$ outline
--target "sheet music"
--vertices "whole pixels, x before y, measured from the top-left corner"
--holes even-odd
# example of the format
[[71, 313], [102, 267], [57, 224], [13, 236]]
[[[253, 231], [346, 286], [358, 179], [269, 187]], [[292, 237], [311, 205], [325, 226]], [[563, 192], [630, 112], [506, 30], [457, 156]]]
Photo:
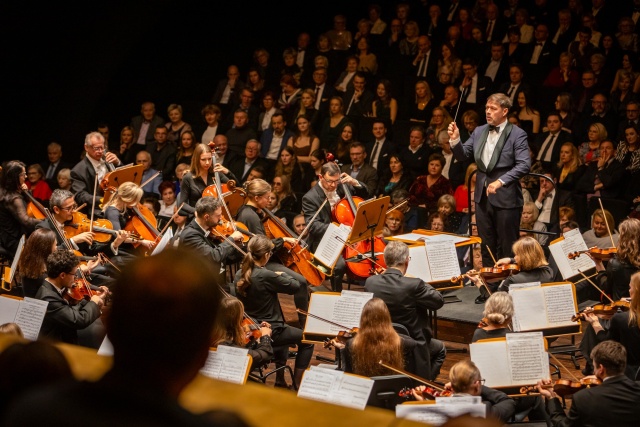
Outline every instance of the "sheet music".
[[346, 374], [341, 371], [317, 368], [308, 370], [305, 372], [298, 391], [298, 397], [322, 401], [339, 405], [364, 410], [374, 383], [373, 379]]
[[332, 223], [328, 227], [317, 248], [314, 257], [325, 265], [330, 267], [334, 266], [343, 250], [345, 243], [348, 238], [352, 228], [342, 223], [339, 227]]
[[449, 397], [447, 398], [437, 399], [436, 403], [412, 404], [404, 404], [396, 406], [396, 417], [429, 424], [436, 426], [440, 426], [451, 418], [466, 414], [476, 417], [486, 418], [486, 405], [481, 402], [475, 403], [464, 400], [457, 401], [459, 397]]
[[16, 314], [18, 310], [20, 304], [20, 300], [13, 299], [8, 297], [0, 297], [0, 324], [9, 323], [14, 323]]
[[157, 244], [152, 253], [152, 256], [158, 254], [163, 251], [169, 242], [169, 241], [173, 236], [173, 231], [170, 227], [164, 234], [159, 243]]
[[538, 329], [546, 327], [547, 323], [546, 309], [544, 301], [544, 294], [539, 282], [534, 283], [529, 283], [524, 286], [520, 285], [517, 287], [510, 287], [509, 292], [512, 298], [514, 307], [513, 323], [514, 331], [517, 332]]
[[549, 358], [544, 345], [544, 340], [542, 332], [532, 332], [528, 333], [513, 333], [506, 336], [509, 365], [512, 383], [507, 385], [528, 385], [537, 383], [538, 380], [549, 377]]
[[585, 271], [591, 268], [595, 268], [595, 263], [588, 255], [582, 254], [578, 257], [572, 260], [568, 258], [568, 255], [577, 251], [583, 251], [588, 249], [583, 237], [578, 229], [573, 229], [563, 234], [565, 240], [549, 245], [550, 251], [564, 279], [578, 275], [581, 271]]
[[395, 239], [402, 240], [417, 242], [422, 241], [422, 242], [426, 241], [426, 240], [428, 236], [422, 234], [414, 233], [405, 233], [407, 234], [403, 234], [394, 236]]
[[476, 364], [482, 375], [486, 381], [485, 386], [490, 387], [510, 385], [512, 381], [509, 366], [509, 361], [506, 349], [506, 343], [503, 339], [497, 341], [472, 343], [469, 345], [470, 351], [470, 359]]
[[249, 364], [248, 349], [229, 346], [219, 345], [216, 351], [210, 350], [205, 364], [200, 371], [204, 375], [216, 379], [238, 384], [244, 384]]
[[36, 299], [26, 297], [19, 304], [15, 318], [15, 323], [19, 325], [23, 332], [25, 338], [32, 340], [37, 340], [42, 323], [47, 310], [48, 302]]
[[409, 254], [411, 258], [409, 262], [406, 274], [412, 276], [419, 278], [426, 282], [431, 282], [431, 275], [429, 269], [429, 263], [427, 258], [427, 254], [425, 246], [409, 246]]
[[454, 277], [460, 276], [461, 272], [454, 243], [450, 240], [432, 242], [429, 242], [425, 245], [427, 260], [428, 258], [431, 281], [435, 282], [440, 281], [447, 281]]
[[573, 285], [570, 283], [562, 285], [547, 286], [543, 287], [546, 307], [547, 320], [548, 326], [553, 327], [571, 325], [576, 325], [570, 318], [577, 312], [577, 308], [573, 290]]
[[[366, 292], [342, 291], [341, 295], [331, 294], [312, 294], [309, 307], [309, 313], [338, 324], [350, 329], [359, 326], [362, 310], [367, 301], [373, 297], [373, 293]], [[335, 335], [339, 332], [346, 329], [318, 319], [308, 315], [304, 330], [308, 333], [326, 335]]]

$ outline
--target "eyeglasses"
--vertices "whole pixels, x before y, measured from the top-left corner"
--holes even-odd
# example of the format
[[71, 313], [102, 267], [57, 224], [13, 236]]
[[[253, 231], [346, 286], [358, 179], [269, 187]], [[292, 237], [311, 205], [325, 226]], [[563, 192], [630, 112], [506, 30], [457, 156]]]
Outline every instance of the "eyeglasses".
[[105, 149], [105, 147], [103, 146], [90, 146], [93, 151], [104, 151]]
[[68, 212], [76, 210], [78, 207], [77, 203], [67, 207], [62, 207], [58, 208], [61, 210], [70, 211]]
[[340, 179], [336, 180], [330, 180], [324, 177], [321, 178], [324, 180], [329, 184], [337, 185], [341, 181]]

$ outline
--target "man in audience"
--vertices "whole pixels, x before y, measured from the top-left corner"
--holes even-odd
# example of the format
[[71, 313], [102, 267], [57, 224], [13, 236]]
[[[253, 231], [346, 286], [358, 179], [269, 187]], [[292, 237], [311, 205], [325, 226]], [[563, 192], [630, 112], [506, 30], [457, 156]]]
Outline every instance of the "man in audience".
[[62, 169], [69, 168], [69, 169], [73, 166], [62, 159], [62, 146], [56, 142], [51, 142], [47, 147], [47, 153], [48, 161], [41, 164], [42, 168], [45, 172], [45, 179], [50, 188], [54, 190], [59, 187], [57, 179], [58, 174]]
[[640, 129], [640, 101], [632, 100], [627, 103], [625, 114], [626, 114], [625, 118], [620, 121], [618, 125], [617, 136], [617, 140], [620, 141], [624, 140], [625, 134], [625, 129], [629, 126], [634, 126], [638, 129]]
[[261, 157], [267, 160], [271, 169], [274, 169], [282, 151], [293, 134], [287, 127], [287, 123], [282, 112], [278, 111], [273, 114], [271, 121], [271, 127], [263, 132], [260, 138], [261, 148]]
[[154, 140], [147, 144], [147, 150], [151, 156], [151, 167], [156, 170], [161, 172], [162, 176], [162, 180], [168, 181], [173, 179], [176, 162], [176, 148], [172, 144], [168, 142], [168, 129], [162, 126], [155, 129]]
[[560, 150], [562, 145], [566, 142], [573, 142], [572, 134], [562, 129], [562, 117], [556, 110], [547, 115], [547, 131], [538, 134], [534, 143], [538, 153], [535, 161], [539, 162], [541, 167], [549, 171], [554, 169], [557, 165], [560, 159]]
[[135, 155], [139, 151], [147, 148], [147, 144], [154, 140], [155, 130], [159, 127], [163, 127], [165, 123], [164, 119], [157, 115], [156, 114], [155, 104], [147, 101], [141, 105], [141, 114], [132, 118], [130, 125], [134, 130], [134, 134], [137, 135], [137, 139], [132, 147], [133, 153], [131, 154]]
[[212, 98], [212, 103], [220, 107], [222, 113], [222, 117], [225, 118], [229, 115], [232, 110], [232, 106], [237, 105], [240, 100], [240, 91], [244, 88], [244, 83], [241, 79], [239, 70], [236, 65], [230, 65], [227, 69], [227, 73], [226, 78], [219, 80]]
[[479, 65], [480, 74], [490, 78], [492, 81], [492, 88], [500, 88], [505, 83], [509, 81], [509, 63], [504, 57], [504, 47], [500, 41], [493, 41], [491, 44], [490, 56], [484, 56]]
[[387, 129], [384, 120], [378, 119], [374, 119], [372, 127], [372, 132], [374, 140], [366, 145], [366, 158], [369, 165], [376, 169], [379, 177], [389, 168], [389, 164], [390, 156], [396, 152], [396, 146], [387, 137]]
[[259, 157], [261, 147], [259, 142], [255, 139], [250, 139], [245, 146], [244, 157], [238, 158], [230, 168], [231, 171], [239, 181], [238, 184], [244, 184], [247, 180], [251, 170], [259, 166], [263, 168], [266, 174], [269, 181], [271, 170], [268, 163], [264, 158]]
[[351, 164], [346, 164], [342, 166], [341, 171], [348, 174], [353, 178], [364, 184], [366, 187], [369, 195], [374, 195], [377, 188], [378, 180], [378, 175], [376, 169], [369, 165], [366, 161], [367, 154], [366, 152], [365, 145], [360, 142], [352, 142], [349, 149]]
[[503, 84], [499, 87], [498, 92], [506, 94], [509, 98], [511, 100], [512, 106], [516, 106], [519, 93], [523, 91], [526, 91], [530, 93], [530, 85], [524, 82], [523, 81], [524, 74], [522, 65], [514, 63], [509, 66], [509, 82]]
[[488, 77], [478, 75], [477, 69], [477, 65], [472, 59], [466, 58], [462, 64], [462, 68], [464, 77], [460, 86], [461, 96], [464, 110], [472, 109], [476, 111], [480, 114], [484, 109], [491, 87], [491, 81]]
[[539, 182], [539, 194], [534, 202], [539, 211], [538, 221], [544, 223], [548, 232], [560, 233], [560, 207], [574, 207], [572, 195], [570, 192], [556, 188], [557, 178], [550, 172], [542, 172], [548, 179], [540, 177]]
[[229, 151], [236, 153], [240, 157], [244, 156], [243, 152], [248, 141], [252, 139], [257, 139], [257, 134], [255, 130], [249, 126], [248, 122], [249, 118], [247, 112], [242, 110], [236, 110], [233, 114], [233, 127], [227, 131], [225, 135], [227, 138]]
[[374, 99], [374, 95], [370, 90], [366, 88], [366, 76], [363, 72], [357, 71], [353, 78], [353, 89], [349, 89], [344, 93], [343, 98], [345, 109], [345, 115], [352, 119], [355, 124], [359, 124], [361, 118], [366, 116], [372, 112], [372, 104]]
[[234, 163], [239, 156], [235, 152], [229, 151], [228, 142], [227, 137], [223, 134], [219, 134], [214, 137], [213, 141], [215, 145], [216, 154], [217, 162], [228, 168]]
[[142, 150], [136, 156], [136, 164], [142, 165], [144, 167], [140, 185], [145, 184], [142, 188], [146, 196], [153, 196], [157, 198], [160, 198], [159, 186], [163, 181], [161, 174], [157, 176], [158, 171], [151, 167], [151, 156], [149, 152]]

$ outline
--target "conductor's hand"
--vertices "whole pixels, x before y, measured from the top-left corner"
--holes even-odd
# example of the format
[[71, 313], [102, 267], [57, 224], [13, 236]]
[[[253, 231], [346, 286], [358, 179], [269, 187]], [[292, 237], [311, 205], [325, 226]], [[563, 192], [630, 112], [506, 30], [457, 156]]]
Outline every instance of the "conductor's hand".
[[449, 135], [450, 140], [454, 141], [460, 138], [460, 135], [459, 130], [455, 122], [451, 122], [448, 127], [447, 131]]
[[488, 185], [487, 188], [487, 196], [492, 195], [490, 194], [495, 194], [500, 187], [502, 187], [502, 182], [498, 180], [496, 180]]

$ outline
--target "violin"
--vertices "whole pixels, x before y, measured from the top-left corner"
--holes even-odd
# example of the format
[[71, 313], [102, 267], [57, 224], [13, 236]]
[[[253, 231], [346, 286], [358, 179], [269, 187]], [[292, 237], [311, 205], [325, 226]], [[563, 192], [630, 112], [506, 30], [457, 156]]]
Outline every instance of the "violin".
[[254, 234], [249, 231], [247, 226], [241, 222], [235, 221], [228, 221], [221, 219], [218, 224], [215, 228], [218, 232], [218, 236], [226, 238], [230, 236], [234, 231], [240, 231], [243, 235], [243, 243], [247, 243]]
[[[593, 310], [589, 312], [596, 315], [611, 316], [618, 312], [622, 312], [630, 310], [630, 302], [626, 300], [622, 299], [623, 300], [615, 301], [609, 304], [597, 304], [590, 308]], [[584, 320], [586, 315], [586, 309], [579, 312], [572, 316], [571, 320], [575, 322], [582, 319]]]
[[[543, 388], [553, 389], [554, 393], [562, 397], [574, 394], [583, 389], [603, 384], [598, 378], [584, 378], [579, 381], [573, 381], [566, 379], [560, 379], [551, 384], [544, 385]], [[520, 394], [530, 394], [538, 392], [536, 384], [532, 386], [524, 386], [520, 388]]]
[[261, 329], [261, 325], [260, 325], [252, 319], [246, 316], [241, 323], [242, 328], [245, 333], [245, 345], [251, 343], [260, 339], [262, 335]]
[[323, 347], [329, 349], [330, 349], [338, 343], [342, 345], [346, 345], [348, 341], [356, 335], [358, 331], [358, 328], [353, 328], [348, 331], [341, 331], [337, 334], [335, 338], [330, 339], [328, 338], [324, 340]]
[[266, 208], [261, 209], [265, 213], [264, 226], [266, 235], [271, 239], [282, 237], [290, 237], [296, 239], [296, 243], [284, 242], [283, 248], [279, 250], [277, 254], [283, 265], [304, 276], [312, 286], [320, 286], [324, 281], [327, 276], [312, 265], [312, 256], [308, 250], [300, 244], [299, 236], [293, 231], [279, 218]]
[[587, 250], [573, 252], [567, 255], [568, 258], [572, 260], [578, 257], [584, 253], [588, 253], [594, 260], [603, 261], [609, 261], [613, 256], [617, 254], [617, 247], [606, 248], [602, 249], [597, 247], [593, 247]]
[[479, 276], [487, 283], [491, 283], [503, 280], [512, 275], [519, 273], [520, 270], [518, 264], [506, 264], [501, 266], [481, 268], [480, 270], [471, 270], [464, 274], [459, 276], [452, 277], [451, 282], [455, 283], [464, 280], [465, 276]]
[[[435, 400], [436, 397], [449, 397], [453, 395], [453, 392], [450, 390], [442, 389], [438, 389], [424, 385], [424, 389], [420, 392], [425, 400]], [[411, 401], [415, 399], [413, 395], [413, 389], [405, 387], [399, 391], [398, 396], [403, 398], [407, 401]]]
[[[445, 389], [434, 382], [427, 380], [409, 372], [389, 365], [380, 360], [378, 363], [382, 366], [392, 371], [405, 376], [425, 385], [425, 389], [421, 392], [426, 399], [433, 400], [437, 397], [446, 397], [451, 396], [453, 392]], [[399, 397], [404, 397], [410, 400], [413, 396], [410, 389], [404, 387], [399, 393]]]
[[[117, 236], [117, 231], [113, 230], [113, 225], [108, 219], [100, 219], [94, 220], [92, 224], [90, 220], [85, 214], [78, 211], [73, 213], [73, 218], [71, 222], [64, 225], [64, 230], [66, 238], [71, 238], [79, 234], [86, 232], [92, 232], [94, 235], [94, 241], [105, 243], [110, 241], [113, 237]], [[136, 239], [136, 234], [129, 236], [133, 239]]]

